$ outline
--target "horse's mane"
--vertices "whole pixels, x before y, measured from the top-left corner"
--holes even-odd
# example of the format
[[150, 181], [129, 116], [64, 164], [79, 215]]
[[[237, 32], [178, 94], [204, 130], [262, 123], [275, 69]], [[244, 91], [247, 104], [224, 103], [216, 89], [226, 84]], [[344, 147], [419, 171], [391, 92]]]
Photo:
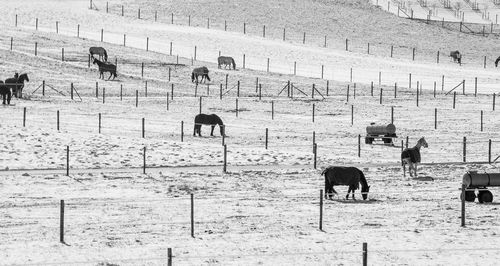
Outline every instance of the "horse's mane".
[[213, 116], [214, 118], [215, 119], [217, 124], [220, 125], [224, 125], [221, 119], [218, 115], [214, 114], [211, 114], [212, 118]]

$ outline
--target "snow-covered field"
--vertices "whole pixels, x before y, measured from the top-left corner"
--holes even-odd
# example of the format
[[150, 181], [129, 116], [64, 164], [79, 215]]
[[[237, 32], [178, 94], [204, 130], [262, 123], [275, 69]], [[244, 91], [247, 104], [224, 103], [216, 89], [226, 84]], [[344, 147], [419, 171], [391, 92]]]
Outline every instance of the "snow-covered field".
[[[495, 197], [493, 204], [467, 203], [467, 227], [460, 227], [459, 189], [462, 175], [468, 170], [498, 172], [498, 163], [488, 164], [490, 139], [492, 161], [500, 154], [498, 107], [493, 105], [500, 81], [491, 61], [496, 57], [496, 39], [463, 35], [392, 16], [364, 1], [251, 1], [160, 1], [109, 1], [113, 13], [105, 14], [106, 1], [92, 1], [99, 10], [89, 10], [89, 1], [0, 1], [6, 12], [0, 19], [0, 75], [3, 80], [16, 72], [28, 72], [30, 79], [25, 88], [25, 99], [13, 99], [14, 105], [2, 107], [0, 127], [4, 141], [0, 149], [0, 211], [0, 264], [83, 265], [167, 265], [167, 247], [173, 250], [173, 264], [192, 265], [358, 265], [362, 263], [362, 243], [368, 243], [368, 263], [374, 265], [419, 265], [470, 264], [495, 265], [499, 258], [498, 189], [491, 189]], [[323, 232], [319, 230], [319, 190], [324, 188], [320, 170], [329, 165], [355, 165], [364, 171], [371, 188], [368, 201], [341, 200], [348, 187], [338, 187], [339, 197], [324, 202]], [[430, 147], [422, 150], [423, 161], [417, 178], [403, 179], [399, 161], [402, 144], [412, 146], [424, 135]], [[118, 78], [114, 81], [99, 80], [95, 65], [87, 66], [87, 53], [89, 46], [103, 46], [118, 64]], [[364, 144], [365, 127], [372, 122], [391, 123], [391, 107], [398, 137], [394, 146]], [[208, 127], [202, 126], [203, 137], [192, 137], [193, 118], [199, 111], [221, 115], [228, 137], [210, 136]], [[281, 41], [279, 29], [286, 25], [289, 36], [300, 36], [301, 32], [315, 32], [317, 37], [329, 35], [328, 47], [291, 37]], [[190, 79], [191, 68], [203, 65], [210, 69], [211, 84], [195, 86]], [[163, 19], [154, 23], [150, 12], [157, 9], [163, 18], [171, 12], [183, 18], [192, 13], [192, 26]], [[238, 71], [217, 69], [216, 60], [219, 52], [235, 57]], [[59, 243], [59, 200], [65, 200], [65, 244]], [[453, 48], [461, 48], [466, 56], [461, 67], [445, 56]], [[248, 23], [247, 35], [232, 25], [226, 32], [220, 25], [225, 18], [232, 24]], [[194, 195], [195, 238], [190, 235], [190, 193]], [[282, 90], [289, 80], [304, 93], [295, 90], [291, 99]], [[224, 157], [222, 140], [227, 148], [227, 173], [222, 172]], [[390, 44], [409, 53], [387, 54]], [[268, 25], [266, 39], [257, 32], [259, 25]], [[65, 175], [67, 146], [69, 150], [70, 177]], [[141, 7], [142, 19], [134, 19], [130, 13]], [[317, 169], [314, 169], [313, 142], [317, 144]], [[325, 20], [311, 18], [315, 11], [318, 17], [335, 9]], [[454, 108], [452, 91], [464, 79], [466, 86], [458, 86]], [[129, 15], [122, 17], [117, 10], [123, 3]], [[418, 47], [416, 60], [411, 59], [411, 47]], [[345, 51], [345, 37], [353, 43], [349, 51]], [[377, 27], [368, 22], [370, 17], [381, 21]], [[210, 29], [202, 21], [212, 16]], [[483, 55], [488, 57], [488, 66], [483, 69]], [[73, 101], [69, 96], [72, 83], [75, 89]], [[370, 55], [362, 46], [372, 43]], [[442, 52], [439, 64], [435, 60], [437, 50]], [[467, 138], [464, 164], [463, 138]], [[261, 94], [256, 87], [256, 78], [261, 85]], [[42, 80], [47, 85], [42, 96]], [[313, 83], [317, 92], [311, 97]], [[104, 42], [99, 42], [102, 28]], [[144, 157], [147, 167], [143, 174]]]

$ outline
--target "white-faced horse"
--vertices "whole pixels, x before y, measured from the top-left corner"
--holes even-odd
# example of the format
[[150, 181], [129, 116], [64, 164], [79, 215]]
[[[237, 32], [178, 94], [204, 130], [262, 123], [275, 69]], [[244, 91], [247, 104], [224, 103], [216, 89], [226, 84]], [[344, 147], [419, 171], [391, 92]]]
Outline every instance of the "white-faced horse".
[[413, 177], [412, 170], [412, 168], [416, 178], [417, 176], [417, 166], [421, 161], [420, 149], [422, 146], [426, 148], [428, 147], [428, 143], [426, 141], [424, 137], [423, 137], [418, 140], [416, 145], [413, 147], [404, 149], [402, 153], [401, 154], [401, 162], [402, 164], [404, 177], [406, 177], [406, 164], [408, 164], [409, 168], [409, 173], [411, 177]]

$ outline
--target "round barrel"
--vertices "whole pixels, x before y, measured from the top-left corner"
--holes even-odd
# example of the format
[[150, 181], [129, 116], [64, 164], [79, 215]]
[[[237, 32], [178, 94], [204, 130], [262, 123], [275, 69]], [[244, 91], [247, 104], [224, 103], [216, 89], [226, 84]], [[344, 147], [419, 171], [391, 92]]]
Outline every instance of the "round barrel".
[[366, 130], [367, 134], [374, 135], [375, 135], [396, 134], [396, 129], [395, 125], [391, 123], [392, 124], [384, 125], [371, 125], [366, 127]]
[[500, 186], [500, 173], [485, 173], [469, 172], [463, 175], [463, 184], [464, 184], [468, 187], [479, 187], [496, 186]]

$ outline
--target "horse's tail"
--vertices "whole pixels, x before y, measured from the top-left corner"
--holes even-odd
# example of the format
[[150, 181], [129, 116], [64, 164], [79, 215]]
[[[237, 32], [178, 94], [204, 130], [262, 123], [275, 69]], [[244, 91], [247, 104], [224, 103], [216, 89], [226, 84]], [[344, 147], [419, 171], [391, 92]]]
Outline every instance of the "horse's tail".
[[104, 59], [107, 63], [108, 57], [106, 50], [103, 49], [104, 57]]
[[324, 187], [324, 191], [325, 199], [327, 199], [329, 194], [331, 185], [330, 184], [329, 180], [327, 176], [327, 171], [328, 173], [329, 168], [327, 168], [322, 171], [321, 175], [324, 175], [325, 184]]
[[195, 78], [195, 74], [193, 70], [191, 77], [192, 78], [192, 82], [194, 82]]
[[236, 68], [235, 60], [232, 58], [231, 59], [233, 66], [233, 70], [237, 69]]

